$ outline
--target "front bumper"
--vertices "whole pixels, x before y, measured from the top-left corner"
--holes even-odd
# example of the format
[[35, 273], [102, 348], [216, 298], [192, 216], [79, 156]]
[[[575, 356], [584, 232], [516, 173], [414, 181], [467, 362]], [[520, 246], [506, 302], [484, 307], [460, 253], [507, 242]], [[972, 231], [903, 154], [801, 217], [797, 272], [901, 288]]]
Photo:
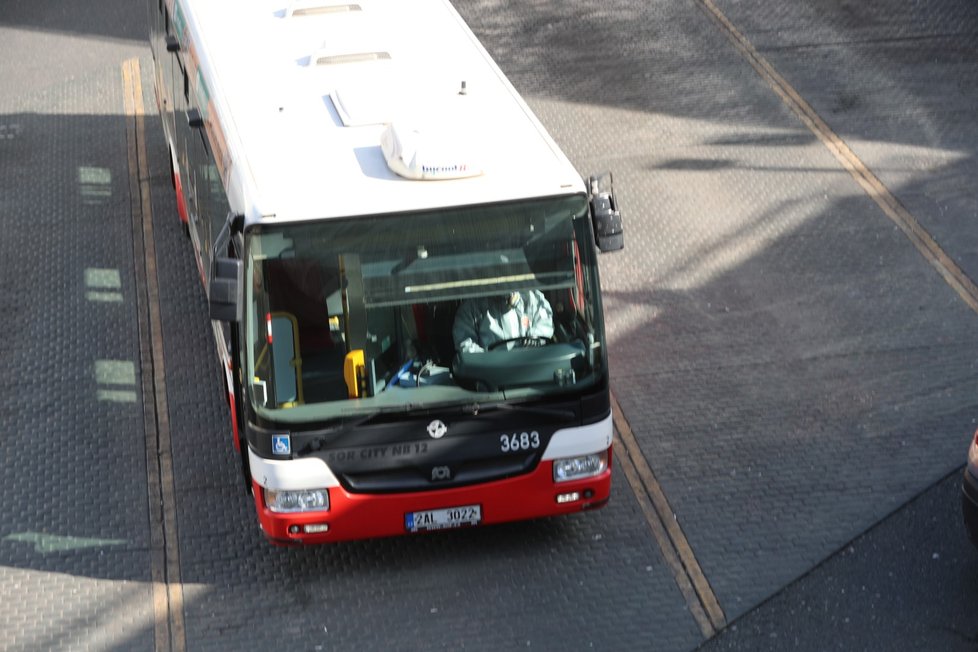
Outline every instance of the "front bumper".
[[[411, 512], [477, 504], [482, 507], [482, 525], [567, 514], [602, 507], [610, 497], [611, 475], [611, 452], [609, 448], [608, 466], [603, 472], [590, 478], [558, 483], [553, 481], [553, 461], [542, 461], [531, 474], [465, 487], [424, 492], [391, 494], [352, 494], [340, 487], [329, 488], [330, 508], [327, 512], [290, 513], [274, 513], [265, 506], [262, 486], [253, 484], [256, 508], [262, 530], [272, 542], [286, 545], [331, 543], [338, 541], [393, 536], [407, 534], [405, 515]], [[581, 499], [564, 503], [557, 503], [557, 495], [579, 492]], [[327, 531], [314, 534], [304, 533], [304, 527], [311, 524], [328, 527]]]

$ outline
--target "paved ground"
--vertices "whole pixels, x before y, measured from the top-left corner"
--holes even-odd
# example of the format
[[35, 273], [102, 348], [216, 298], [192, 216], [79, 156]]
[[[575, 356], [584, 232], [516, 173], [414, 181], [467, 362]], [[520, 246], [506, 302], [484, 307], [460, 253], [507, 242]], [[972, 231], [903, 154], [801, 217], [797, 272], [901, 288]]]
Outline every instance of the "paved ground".
[[975, 602], [978, 555], [957, 526], [960, 519], [960, 473], [956, 472], [879, 525], [853, 541], [839, 553], [743, 617], [700, 648], [704, 652], [736, 651], [831, 650], [942, 650], [950, 652], [973, 652], [978, 649]]
[[[457, 6], [583, 174], [612, 168], [626, 216], [626, 251], [601, 258], [606, 315], [612, 340], [613, 391], [730, 625], [707, 649], [820, 649], [827, 640], [844, 649], [972, 649], [978, 637], [976, 554], [965, 544], [957, 512], [956, 476], [978, 413], [976, 316], [730, 40], [731, 24], [854, 152], [969, 277], [978, 278], [976, 173], [978, 84], [978, 6], [968, 0], [783, 3], [759, 0], [551, 3], [466, 0]], [[141, 5], [115, 0], [97, 4], [8, 2], [0, 16], [0, 239], [0, 311], [9, 322], [0, 344], [0, 469], [5, 480], [0, 515], [0, 649], [152, 649], [158, 645], [152, 578], [161, 551], [152, 538], [158, 505], [151, 493], [156, 443], [142, 387], [150, 362], [140, 347], [140, 257], [135, 257], [122, 62], [139, 57], [146, 105], [152, 111], [152, 79]], [[619, 465], [611, 505], [599, 512], [566, 519], [309, 550], [270, 549], [257, 531], [250, 501], [240, 487], [199, 280], [175, 213], [160, 125], [150, 114], [146, 136], [164, 347], [165, 383], [175, 483], [176, 545], [182, 603], [171, 599], [186, 633], [171, 632], [175, 649], [264, 649], [285, 643], [304, 649], [693, 649], [705, 641]]]
[[[729, 619], [740, 615], [961, 463], [975, 409], [976, 318], [850, 176], [759, 76], [696, 2], [611, 3], [602, 10], [512, 3], [501, 9], [478, 3], [464, 13], [583, 170], [614, 168], [628, 214], [627, 253], [602, 259], [615, 374], [614, 389]], [[941, 10], [891, 11], [890, 2], [863, 3], [851, 11], [823, 3], [809, 12], [754, 2], [718, 4], [730, 17], [813, 106], [967, 270], [974, 260], [975, 170], [975, 40], [978, 18], [973, 2], [942, 3]]]
[[[141, 436], [142, 414], [134, 386], [139, 369], [132, 306], [123, 298], [132, 295], [132, 253], [124, 122], [120, 115], [121, 90], [117, 68], [108, 64], [142, 49], [89, 34], [57, 34], [57, 25], [21, 4], [5, 4], [0, 21], [0, 211], [2, 215], [0, 312], [5, 318], [7, 335], [0, 339], [2, 442], [0, 449], [3, 500], [0, 509], [0, 647], [7, 649], [112, 649], [123, 645], [152, 650], [152, 603], [147, 584], [149, 573], [145, 454]], [[77, 56], [30, 57], [46, 48], [74, 48]]]

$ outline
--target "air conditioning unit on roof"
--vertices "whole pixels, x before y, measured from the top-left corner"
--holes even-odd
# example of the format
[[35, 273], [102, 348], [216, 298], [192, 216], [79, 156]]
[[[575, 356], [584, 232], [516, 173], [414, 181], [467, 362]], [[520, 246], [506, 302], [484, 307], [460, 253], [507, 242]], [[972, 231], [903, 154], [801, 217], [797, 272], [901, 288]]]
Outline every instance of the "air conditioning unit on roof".
[[482, 168], [473, 154], [472, 142], [461, 129], [432, 125], [421, 127], [402, 124], [394, 122], [387, 126], [381, 134], [381, 145], [387, 165], [396, 175], [413, 180], [433, 180], [466, 178], [482, 175]]

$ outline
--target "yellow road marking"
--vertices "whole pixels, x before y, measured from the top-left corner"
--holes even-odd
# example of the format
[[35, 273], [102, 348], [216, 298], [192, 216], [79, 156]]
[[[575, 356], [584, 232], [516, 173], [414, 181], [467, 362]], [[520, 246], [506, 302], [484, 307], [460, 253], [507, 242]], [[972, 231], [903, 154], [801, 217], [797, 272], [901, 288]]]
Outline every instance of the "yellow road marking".
[[124, 106], [127, 123], [128, 156], [134, 254], [142, 368], [142, 388], [146, 442], [148, 496], [150, 515], [151, 550], [151, 570], [155, 619], [154, 638], [157, 652], [184, 652], [186, 644], [175, 507], [175, 498], [168, 413], [157, 266], [145, 140], [145, 113], [142, 97], [139, 59], [131, 59], [123, 63]]
[[978, 287], [941, 248], [932, 237], [877, 177], [784, 78], [760, 54], [747, 39], [715, 5], [712, 0], [698, 0], [708, 15], [714, 19], [746, 60], [805, 125], [825, 146], [849, 173], [864, 191], [901, 230], [923, 256], [973, 311], [978, 312]]
[[613, 418], [616, 431], [614, 443], [614, 452], [646, 518], [647, 523], [668, 565], [694, 619], [705, 637], [710, 638], [726, 624], [724, 613], [690, 546], [666, 497], [645, 458], [613, 392], [611, 398]]

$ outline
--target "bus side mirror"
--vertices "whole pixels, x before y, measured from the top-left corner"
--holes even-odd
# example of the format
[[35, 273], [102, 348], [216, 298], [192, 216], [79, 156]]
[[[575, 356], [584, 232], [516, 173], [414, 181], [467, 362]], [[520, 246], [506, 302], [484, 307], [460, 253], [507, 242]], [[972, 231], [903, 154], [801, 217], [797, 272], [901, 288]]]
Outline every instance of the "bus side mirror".
[[241, 289], [243, 285], [243, 266], [241, 260], [229, 258], [215, 258], [209, 284], [209, 305], [210, 319], [228, 322], [240, 322], [242, 318], [242, 312]]
[[191, 108], [186, 111], [188, 124], [193, 129], [200, 129], [205, 125], [204, 120], [199, 110], [195, 108]]
[[611, 173], [607, 172], [600, 175], [591, 176], [589, 181], [591, 217], [597, 247], [602, 252], [615, 251], [623, 249], [623, 228], [621, 215], [613, 192], [613, 179]]

